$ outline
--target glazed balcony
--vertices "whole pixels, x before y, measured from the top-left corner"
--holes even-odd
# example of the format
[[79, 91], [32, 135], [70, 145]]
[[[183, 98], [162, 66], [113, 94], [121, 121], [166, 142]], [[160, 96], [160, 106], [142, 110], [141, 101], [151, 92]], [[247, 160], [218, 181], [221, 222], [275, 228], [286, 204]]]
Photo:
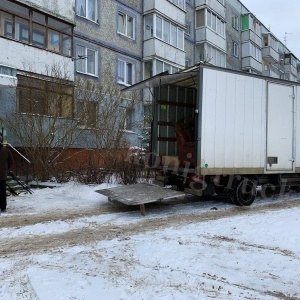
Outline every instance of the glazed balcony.
[[156, 0], [146, 0], [148, 1], [144, 1], [144, 9], [143, 13], [145, 14], [152, 11], [157, 11], [157, 12], [166, 16], [170, 19], [171, 19], [175, 22], [184, 26], [185, 26], [186, 19], [185, 21], [186, 13], [186, 12], [172, 3], [168, 1]]
[[245, 42], [250, 41], [257, 45], [257, 46], [261, 48], [262, 46], [262, 41], [261, 37], [259, 37], [256, 33], [251, 30], [246, 30], [242, 32], [242, 42]]
[[205, 7], [209, 8], [216, 13], [221, 17], [224, 19], [225, 19], [226, 15], [226, 11], [225, 6], [220, 3], [219, 1], [203, 0], [195, 0], [195, 8], [196, 10], [201, 9]]
[[202, 27], [196, 29], [196, 36], [195, 38], [196, 42], [207, 42], [224, 51], [225, 53], [226, 51], [226, 42], [225, 38], [221, 36], [214, 31], [208, 27]]
[[261, 63], [254, 58], [250, 56], [248, 56], [243, 58], [242, 59], [242, 68], [243, 70], [247, 70], [250, 69], [256, 71], [254, 72], [262, 73], [262, 63]]
[[279, 53], [275, 51], [272, 47], [268, 46], [262, 49], [262, 56], [264, 60], [272, 64], [278, 63], [279, 61]]

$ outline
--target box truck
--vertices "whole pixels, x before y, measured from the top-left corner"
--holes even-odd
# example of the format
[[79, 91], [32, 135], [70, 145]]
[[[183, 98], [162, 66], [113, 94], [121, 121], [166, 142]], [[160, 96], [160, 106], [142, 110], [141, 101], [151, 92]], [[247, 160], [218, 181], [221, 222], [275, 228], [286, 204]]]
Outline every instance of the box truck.
[[125, 89], [149, 89], [153, 97], [153, 119], [151, 129], [151, 158], [149, 164], [156, 169], [156, 184], [173, 187], [184, 192], [200, 196], [204, 194], [226, 194], [236, 205], [251, 205], [255, 199], [258, 185], [264, 193], [277, 187], [299, 187], [300, 181], [300, 116], [300, 83], [216, 67], [206, 64], [200, 64], [174, 74], [160, 74]]

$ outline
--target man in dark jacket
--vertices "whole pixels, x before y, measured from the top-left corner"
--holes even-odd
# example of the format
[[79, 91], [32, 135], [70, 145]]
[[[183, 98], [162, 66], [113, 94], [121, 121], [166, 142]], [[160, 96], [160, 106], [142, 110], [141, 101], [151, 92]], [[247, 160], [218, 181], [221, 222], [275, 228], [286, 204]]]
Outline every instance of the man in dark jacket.
[[0, 208], [3, 213], [6, 209], [7, 204], [6, 195], [6, 185], [7, 173], [10, 168], [14, 162], [13, 157], [8, 147], [4, 146], [2, 143], [3, 141], [1, 133], [0, 135]]

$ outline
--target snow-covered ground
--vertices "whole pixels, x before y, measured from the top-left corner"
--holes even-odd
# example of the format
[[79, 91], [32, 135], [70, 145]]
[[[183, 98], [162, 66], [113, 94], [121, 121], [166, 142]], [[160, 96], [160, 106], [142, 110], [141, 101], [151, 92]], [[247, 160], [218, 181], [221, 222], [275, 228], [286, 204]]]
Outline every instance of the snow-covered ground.
[[[181, 299], [300, 299], [300, 199], [297, 193], [276, 199], [263, 200], [259, 199], [249, 208], [239, 209], [228, 203], [221, 200], [171, 202], [166, 206], [153, 205], [146, 209], [147, 213], [145, 217], [141, 216], [138, 209], [125, 211], [123, 206], [117, 207], [96, 191], [107, 186], [89, 186], [73, 183], [68, 183], [56, 188], [35, 190], [33, 195], [23, 195], [8, 198], [8, 211], [0, 216], [0, 299], [6, 300], [19, 299], [63, 300], [70, 299], [86, 300], [99, 299], [109, 300], [126, 299]], [[271, 209], [272, 205], [284, 201], [288, 204], [284, 209]], [[267, 204], [267, 209], [257, 209]], [[33, 219], [39, 215], [43, 219]], [[71, 211], [74, 216], [68, 217]]]

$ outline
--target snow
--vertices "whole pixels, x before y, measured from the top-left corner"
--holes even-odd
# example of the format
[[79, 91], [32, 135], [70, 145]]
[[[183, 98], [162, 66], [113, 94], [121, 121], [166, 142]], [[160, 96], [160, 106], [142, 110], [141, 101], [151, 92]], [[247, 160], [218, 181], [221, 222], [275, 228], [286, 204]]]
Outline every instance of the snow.
[[[36, 189], [32, 195], [28, 194], [8, 198], [8, 210], [0, 216], [0, 222], [24, 216], [50, 215], [56, 212], [98, 210], [104, 209], [103, 213], [79, 216], [71, 219], [65, 218], [14, 227], [0, 227], [0, 245], [5, 245], [8, 240], [23, 240], [39, 237], [53, 236], [74, 231], [97, 230], [102, 227], [116, 234], [113, 238], [99, 239], [87, 243], [65, 244], [61, 247], [52, 247], [39, 251], [28, 251], [0, 256], [0, 272], [1, 276], [0, 299], [6, 300], [19, 299], [62, 300], [71, 299], [104, 300], [131, 299], [222, 299], [300, 299], [300, 207], [291, 205], [284, 209], [259, 211], [240, 214], [208, 220], [201, 219], [202, 214], [213, 213], [212, 208], [220, 212], [230, 211], [234, 206], [221, 200], [196, 201], [173, 203], [163, 208], [153, 205], [146, 209], [146, 217], [141, 216], [138, 210], [109, 210], [114, 204], [108, 202], [106, 197], [94, 191], [116, 185], [101, 185], [89, 186], [71, 182], [54, 188]], [[265, 200], [259, 199], [253, 204], [253, 208], [288, 200], [293, 203], [299, 202], [298, 193], [281, 198]], [[128, 235], [120, 233], [121, 228], [140, 228], [157, 222], [157, 228], [141, 231], [137, 230]], [[188, 214], [200, 216], [197, 220], [181, 222], [179, 218]], [[170, 222], [170, 226], [162, 226], [162, 221], [177, 217], [179, 222]]]

